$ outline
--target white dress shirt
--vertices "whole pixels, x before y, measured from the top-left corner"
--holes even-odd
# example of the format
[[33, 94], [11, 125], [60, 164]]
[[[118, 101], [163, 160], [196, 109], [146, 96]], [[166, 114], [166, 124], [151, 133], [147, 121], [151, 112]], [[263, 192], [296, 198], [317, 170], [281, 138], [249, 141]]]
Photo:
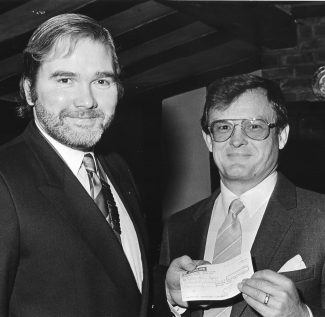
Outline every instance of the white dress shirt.
[[[275, 186], [277, 178], [277, 173], [274, 172], [253, 188], [238, 197], [233, 193], [221, 182], [220, 187], [221, 191], [215, 202], [212, 213], [209, 227], [205, 249], [204, 260], [211, 262], [213, 259], [214, 247], [218, 231], [226, 217], [231, 203], [235, 199], [240, 198], [245, 207], [238, 216], [238, 218], [241, 224], [242, 232], [242, 245], [241, 252], [250, 252], [262, 219], [265, 213], [266, 207]], [[224, 312], [221, 313], [223, 317], [230, 316], [231, 311], [231, 307], [226, 307]]]
[[[127, 212], [125, 207], [111, 182], [106, 174], [106, 182], [109, 184], [119, 212], [121, 231], [121, 241], [123, 249], [134, 275], [139, 290], [142, 291], [143, 269], [140, 249], [136, 232], [133, 224]], [[80, 182], [90, 196], [90, 185], [86, 170], [83, 164], [82, 165], [83, 158], [86, 153], [90, 153], [94, 156], [93, 152], [85, 152], [71, 148], [55, 140], [44, 131], [38, 122], [37, 117], [34, 116], [36, 125], [42, 134], [52, 146], [67, 165]]]

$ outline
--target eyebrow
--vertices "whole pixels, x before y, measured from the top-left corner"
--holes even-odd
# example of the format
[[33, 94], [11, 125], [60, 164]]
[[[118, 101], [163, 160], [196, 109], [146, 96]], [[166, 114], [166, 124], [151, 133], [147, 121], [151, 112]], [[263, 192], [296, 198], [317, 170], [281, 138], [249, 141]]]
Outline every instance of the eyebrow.
[[60, 77], [77, 77], [77, 74], [73, 72], [63, 71], [57, 71], [53, 72], [50, 76], [50, 79]]
[[116, 77], [114, 73], [113, 72], [109, 72], [106, 71], [102, 72], [96, 72], [96, 76], [97, 78], [110, 77], [115, 79]]
[[[53, 72], [50, 76], [50, 79], [60, 77], [70, 77], [74, 78], [78, 77], [78, 74], [74, 72], [64, 71], [59, 71], [61, 70]], [[95, 73], [95, 77], [96, 79], [103, 78], [111, 78], [114, 80], [116, 80], [116, 76], [113, 72], [109, 71], [105, 71], [101, 72], [97, 72]]]

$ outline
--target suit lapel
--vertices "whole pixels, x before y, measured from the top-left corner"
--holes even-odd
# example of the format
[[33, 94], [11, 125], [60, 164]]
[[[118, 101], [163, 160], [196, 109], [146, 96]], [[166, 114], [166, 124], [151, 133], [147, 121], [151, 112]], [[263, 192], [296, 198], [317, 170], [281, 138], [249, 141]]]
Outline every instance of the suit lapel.
[[40, 192], [47, 198], [55, 210], [75, 232], [79, 234], [87, 246], [102, 264], [104, 268], [123, 296], [131, 303], [137, 298], [139, 298], [139, 294], [134, 277], [121, 246], [109, 225], [102, 215], [97, 206], [67, 166], [39, 132], [33, 123], [27, 129], [25, 136], [26, 141], [39, 160], [42, 172], [38, 172], [40, 180], [39, 187]]
[[106, 160], [99, 154], [99, 159], [102, 166], [105, 172], [112, 183], [119, 196], [125, 207], [135, 227], [136, 231], [141, 243], [145, 243], [145, 238], [143, 234], [146, 230], [144, 224], [141, 214], [135, 192], [130, 182], [125, 179], [121, 174], [119, 170], [115, 165], [113, 160]]
[[[191, 245], [193, 245], [192, 257], [198, 259], [203, 259], [204, 257], [205, 250], [208, 231], [214, 204], [221, 190], [216, 190], [212, 195], [201, 208], [197, 210], [193, 217], [194, 223], [193, 230], [193, 234], [189, 235], [188, 239], [193, 239]], [[197, 241], [201, 241], [198, 249], [197, 247]]]
[[280, 267], [282, 259], [275, 257], [280, 247], [282, 242], [289, 230], [293, 222], [294, 210], [296, 206], [296, 195], [295, 186], [280, 174], [278, 176], [278, 182], [270, 199], [260, 226], [255, 239], [251, 252], [254, 259], [257, 271], [267, 268], [277, 271]]
[[[282, 256], [277, 254], [281, 244], [289, 231], [293, 221], [294, 212], [296, 205], [296, 195], [295, 186], [279, 173], [277, 183], [268, 204], [260, 226], [254, 241], [251, 252], [256, 271], [266, 269], [278, 271], [283, 263]], [[252, 316], [251, 309], [244, 300], [232, 307], [231, 317], [244, 316]]]
[[[147, 251], [146, 238], [144, 234], [146, 230], [143, 219], [141, 219], [141, 213], [138, 201], [136, 198], [136, 193], [130, 181], [127, 181], [121, 174], [113, 159], [104, 159], [103, 156], [99, 155], [99, 159], [102, 166], [106, 174], [110, 180], [118, 194], [121, 200], [124, 205], [127, 212], [131, 219], [135, 229], [137, 236], [140, 249], [143, 269], [143, 275], [142, 294], [149, 294], [149, 275], [147, 262], [148, 262], [146, 255]], [[141, 316], [145, 314], [147, 304], [145, 303], [146, 295], [141, 298], [143, 299], [141, 309], [139, 316]], [[133, 273], [132, 272], [132, 276], [135, 282]]]

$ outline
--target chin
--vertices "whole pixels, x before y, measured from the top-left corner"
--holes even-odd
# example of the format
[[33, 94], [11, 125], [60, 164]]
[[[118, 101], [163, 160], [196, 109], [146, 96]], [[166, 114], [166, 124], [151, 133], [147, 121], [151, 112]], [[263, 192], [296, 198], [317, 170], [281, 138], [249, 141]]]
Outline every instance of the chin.
[[53, 137], [63, 144], [64, 144], [72, 148], [81, 150], [90, 149], [94, 147], [98, 143], [101, 138], [104, 131], [103, 129], [92, 129], [94, 130], [87, 129], [85, 132], [85, 129], [70, 129], [61, 131], [63, 130], [56, 131], [51, 133]]
[[235, 180], [238, 179], [245, 179], [250, 175], [247, 172], [247, 168], [244, 167], [244, 166], [240, 168], [227, 169], [227, 174], [226, 172], [227, 178]]
[[95, 139], [89, 140], [90, 139], [84, 140], [66, 140], [66, 145], [72, 148], [80, 150], [89, 150], [91, 149], [99, 142], [100, 138], [99, 139]]

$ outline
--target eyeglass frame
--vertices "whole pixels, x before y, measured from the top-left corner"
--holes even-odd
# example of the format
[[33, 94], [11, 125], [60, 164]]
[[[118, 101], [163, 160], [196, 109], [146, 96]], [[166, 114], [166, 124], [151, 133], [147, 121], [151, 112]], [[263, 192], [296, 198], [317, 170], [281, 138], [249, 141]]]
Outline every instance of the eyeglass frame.
[[[213, 141], [219, 143], [224, 142], [230, 139], [232, 136], [235, 130], [236, 125], [240, 125], [241, 127], [242, 132], [243, 130], [244, 135], [253, 140], [258, 141], [262, 141], [268, 138], [270, 134], [271, 129], [277, 127], [277, 123], [269, 123], [265, 120], [260, 118], [247, 118], [243, 119], [222, 119], [216, 120], [212, 122], [208, 126], [207, 128]], [[266, 136], [262, 139], [255, 139], [248, 136], [246, 132], [243, 128], [242, 125], [243, 121], [254, 121], [252, 120], [257, 120], [262, 121], [266, 124], [268, 128], [268, 132]], [[213, 126], [216, 122], [220, 122], [221, 121], [242, 121], [239, 123], [235, 124], [231, 122], [231, 123], [233, 126], [232, 132], [230, 134], [225, 140], [221, 141], [216, 141], [211, 130], [212, 124]]]

